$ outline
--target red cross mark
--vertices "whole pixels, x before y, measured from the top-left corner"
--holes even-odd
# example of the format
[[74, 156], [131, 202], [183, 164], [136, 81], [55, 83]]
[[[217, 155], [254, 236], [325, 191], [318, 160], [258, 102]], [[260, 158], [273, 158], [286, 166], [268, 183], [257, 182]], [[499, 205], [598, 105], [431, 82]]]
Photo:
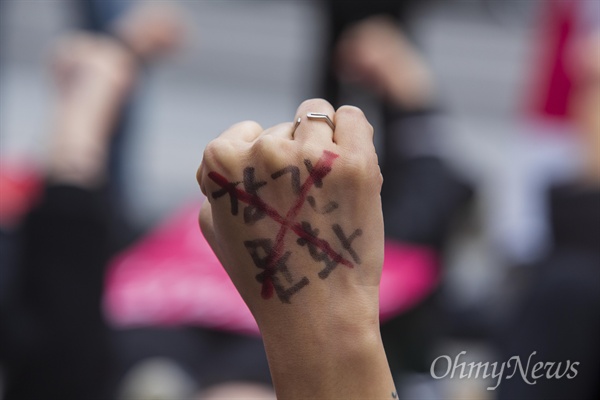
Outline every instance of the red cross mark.
[[257, 195], [238, 188], [236, 184], [229, 181], [217, 172], [210, 171], [208, 177], [222, 188], [219, 193], [229, 193], [232, 202], [236, 199], [258, 209], [280, 225], [272, 250], [267, 257], [265, 273], [262, 278], [262, 287], [261, 294], [264, 299], [270, 299], [273, 294], [273, 274], [277, 271], [276, 267], [278, 259], [283, 255], [284, 240], [289, 230], [293, 232], [300, 238], [305, 240], [329, 256], [332, 261], [352, 268], [353, 264], [332, 248], [328, 242], [307, 232], [303, 226], [295, 220], [303, 205], [312, 186], [316, 184], [322, 184], [322, 180], [331, 172], [333, 161], [339, 156], [332, 152], [325, 150], [315, 165], [308, 168], [309, 175], [299, 188], [294, 202], [284, 217]]

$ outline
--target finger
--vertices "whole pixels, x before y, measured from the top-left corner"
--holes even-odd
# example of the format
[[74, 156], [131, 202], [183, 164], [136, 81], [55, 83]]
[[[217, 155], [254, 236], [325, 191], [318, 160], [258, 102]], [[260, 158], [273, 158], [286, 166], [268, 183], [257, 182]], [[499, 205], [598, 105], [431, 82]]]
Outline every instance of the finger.
[[230, 140], [239, 140], [247, 142], [251, 142], [255, 140], [263, 131], [261, 125], [256, 122], [252, 121], [244, 121], [239, 123], [235, 124], [222, 133], [219, 138]]
[[335, 111], [331, 104], [325, 100], [321, 99], [311, 99], [303, 102], [297, 110], [295, 120], [301, 117], [301, 122], [298, 126], [294, 134], [294, 140], [305, 142], [309, 141], [313, 143], [331, 144], [333, 136], [333, 129], [324, 120], [318, 119], [309, 119], [307, 116], [308, 113], [315, 113], [327, 115], [333, 122]]
[[203, 194], [206, 196], [205, 188], [203, 186], [203, 182], [202, 184], [203, 179], [202, 174], [203, 176], [203, 168], [204, 170], [203, 163], [204, 165], [203, 161], [202, 161], [199, 166], [196, 173], [196, 180]]
[[[202, 205], [199, 215], [199, 224], [203, 235], [215, 253], [216, 255], [218, 246], [214, 230], [214, 225], [212, 215], [212, 210], [211, 205], [209, 201], [205, 200]], [[219, 257], [218, 253], [216, 257]]]
[[290, 122], [285, 122], [287, 123], [282, 123], [269, 128], [262, 133], [265, 135], [271, 135], [291, 140], [293, 139], [293, 132], [294, 124]]
[[222, 248], [219, 244], [216, 235], [214, 227], [214, 221], [212, 215], [212, 206], [208, 201], [204, 201], [201, 208], [199, 216], [199, 222], [201, 230], [203, 235], [215, 254], [221, 265], [225, 267], [227, 263], [224, 259], [223, 255], [224, 255]]
[[373, 148], [373, 128], [362, 111], [358, 108], [353, 106], [342, 106], [337, 111], [335, 115], [335, 120], [336, 127], [333, 139], [339, 146], [346, 148], [352, 151], [363, 151], [367, 148]]

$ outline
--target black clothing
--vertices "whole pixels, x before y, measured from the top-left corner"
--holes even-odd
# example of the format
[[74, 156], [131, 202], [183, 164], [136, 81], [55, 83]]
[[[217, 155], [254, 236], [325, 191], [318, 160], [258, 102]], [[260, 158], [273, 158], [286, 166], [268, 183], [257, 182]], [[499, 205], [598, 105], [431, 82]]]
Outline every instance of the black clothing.
[[567, 360], [580, 363], [577, 367], [577, 376], [572, 379], [541, 379], [534, 385], [528, 385], [519, 377], [503, 382], [499, 388], [499, 399], [597, 399], [600, 394], [600, 343], [598, 339], [600, 335], [600, 188], [563, 187], [552, 189], [550, 194], [551, 204], [550, 216], [554, 239], [554, 247], [548, 257], [533, 268], [529, 286], [506, 330], [501, 341], [504, 361], [513, 356], [520, 356], [524, 362], [534, 351], [538, 352], [532, 362], [539, 361], [561, 363], [563, 370]]

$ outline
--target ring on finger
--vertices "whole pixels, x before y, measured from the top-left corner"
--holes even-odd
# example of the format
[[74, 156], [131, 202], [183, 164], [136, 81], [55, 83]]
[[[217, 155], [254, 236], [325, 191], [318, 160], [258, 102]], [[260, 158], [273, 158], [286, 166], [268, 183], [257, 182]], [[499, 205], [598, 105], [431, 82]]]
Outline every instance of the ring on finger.
[[317, 120], [321, 120], [327, 123], [332, 130], [335, 130], [335, 125], [328, 115], [327, 114], [310, 112], [308, 113], [307, 114], [307, 118], [310, 119]]
[[300, 118], [302, 117], [298, 117], [294, 124], [292, 131], [292, 137], [293, 139], [296, 130], [300, 124], [302, 119]]

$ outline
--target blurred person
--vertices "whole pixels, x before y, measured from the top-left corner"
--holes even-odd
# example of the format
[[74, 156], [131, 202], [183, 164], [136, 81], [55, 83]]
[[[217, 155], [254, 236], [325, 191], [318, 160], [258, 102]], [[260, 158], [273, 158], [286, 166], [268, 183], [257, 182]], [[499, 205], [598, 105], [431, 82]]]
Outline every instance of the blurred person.
[[373, 17], [383, 17], [390, 20], [404, 32], [408, 30], [410, 23], [412, 12], [420, 2], [413, 0], [398, 2], [388, 0], [358, 1], [349, 2], [342, 0], [324, 0], [325, 8], [328, 20], [327, 47], [322, 86], [323, 95], [336, 104], [340, 99], [340, 90], [343, 83], [336, 68], [337, 60], [336, 50], [343, 37], [354, 26]]
[[[206, 198], [199, 217], [202, 231], [259, 325], [264, 343], [277, 397], [289, 399], [328, 398], [371, 398], [394, 399], [398, 397], [387, 361], [379, 330], [379, 287], [383, 263], [384, 237], [380, 192], [383, 181], [373, 143], [373, 129], [359, 108], [346, 106], [335, 109], [325, 100], [313, 99], [302, 102], [296, 113], [297, 127], [292, 123], [283, 123], [265, 130], [255, 122], [247, 121], [233, 126], [207, 146], [196, 178]], [[309, 203], [323, 205], [336, 203], [328, 212], [317, 212]], [[315, 120], [309, 118], [309, 113], [318, 113], [321, 117]], [[292, 179], [277, 179], [284, 174], [289, 174]]]
[[569, 65], [565, 67], [573, 86], [567, 105], [568, 115], [581, 135], [583, 162], [579, 177], [570, 182], [552, 185], [548, 191], [549, 205], [549, 220], [553, 240], [550, 253], [529, 270], [524, 293], [518, 300], [513, 313], [500, 338], [502, 353], [505, 358], [517, 355], [526, 360], [535, 350], [537, 359], [555, 364], [558, 375], [564, 373], [564, 366], [567, 361], [578, 363], [577, 376], [573, 379], [549, 379], [531, 386], [517, 379], [506, 381], [500, 386], [499, 399], [523, 398], [534, 399], [563, 399], [567, 398], [594, 399], [600, 395], [600, 387], [597, 379], [600, 372], [600, 346], [597, 339], [600, 333], [600, 238], [600, 113], [600, 33], [596, 31], [585, 35], [574, 42]]
[[50, 153], [41, 196], [32, 210], [26, 213], [23, 221], [12, 221], [13, 216], [26, 210], [8, 210], [12, 226], [7, 229], [17, 232], [17, 240], [12, 257], [16, 288], [8, 299], [2, 299], [2, 355], [7, 361], [7, 398], [104, 398], [108, 397], [112, 360], [108, 331], [100, 307], [105, 265], [110, 257], [122, 243], [115, 239], [115, 203], [111, 200], [110, 173], [111, 142], [117, 129], [117, 121], [135, 81], [141, 59], [149, 60], [173, 45], [177, 39], [173, 29], [155, 30], [157, 22], [163, 21], [165, 27], [172, 26], [172, 20], [158, 17], [146, 18], [137, 10], [122, 19], [118, 28], [119, 36], [97, 36], [81, 33], [63, 40], [55, 51], [52, 68], [57, 85], [56, 110]]
[[[170, 51], [181, 42], [183, 35], [183, 20], [174, 2], [150, 2], [142, 0], [72, 0], [67, 4], [72, 4], [78, 12], [78, 25], [81, 30], [95, 34], [108, 35], [118, 41], [135, 55], [141, 70], [145, 69], [146, 64], [162, 54]], [[115, 233], [124, 244], [131, 242], [138, 233], [128, 217], [125, 190], [126, 185], [125, 166], [130, 129], [136, 106], [137, 87], [144, 77], [140, 74], [134, 86], [129, 92], [128, 96], [119, 110], [114, 123], [108, 167], [109, 175], [109, 195], [114, 207]]]
[[46, 398], [65, 399], [88, 398], [106, 398], [109, 394], [109, 377], [112, 360], [108, 332], [100, 308], [104, 267], [111, 253], [112, 246], [108, 224], [111, 214], [105, 191], [109, 146], [114, 118], [135, 77], [135, 62], [132, 54], [110, 38], [81, 35], [64, 42], [56, 57], [56, 79], [58, 86], [56, 112], [45, 186], [40, 203], [22, 221], [22, 235], [17, 253], [18, 295], [22, 324], [13, 324], [14, 346], [7, 368], [7, 399]]
[[221, 396], [225, 393], [241, 392], [272, 393], [264, 350], [259, 339], [194, 327], [187, 329], [187, 337], [167, 334], [167, 329], [142, 328], [115, 332], [108, 327], [101, 309], [105, 271], [111, 257], [124, 246], [115, 201], [111, 159], [117, 150], [111, 142], [120, 132], [120, 119], [143, 63], [150, 61], [170, 48], [179, 40], [172, 16], [164, 7], [133, 10], [115, 23], [111, 35], [93, 35], [81, 33], [68, 37], [57, 46], [52, 65], [57, 87], [55, 132], [52, 137], [48, 165], [42, 184], [42, 197], [33, 202], [33, 209], [17, 202], [2, 203], [2, 226], [19, 232], [20, 240], [15, 256], [16, 288], [1, 308], [0, 344], [2, 361], [6, 374], [6, 399], [35, 398], [78, 399], [115, 397], [117, 388], [122, 396], [152, 393], [152, 384], [145, 388], [144, 379], [119, 375], [131, 367], [161, 353], [174, 359], [173, 367], [161, 370], [178, 370], [173, 376], [161, 375], [165, 390], [173, 394], [183, 391], [174, 375], [191, 376], [194, 385], [200, 384], [206, 391], [202, 396]]
[[[109, 35], [122, 42], [123, 46], [130, 47], [133, 53], [137, 55], [142, 66], [147, 59], [172, 48], [181, 39], [181, 19], [178, 13], [177, 8], [167, 2], [151, 2], [135, 0], [71, 0], [71, 3], [78, 12], [78, 25], [81, 30], [96, 34]], [[124, 165], [129, 127], [135, 106], [135, 88], [133, 88], [124, 104], [120, 109], [114, 124], [109, 162], [110, 186], [110, 195], [114, 204], [116, 218], [123, 227], [129, 222], [124, 209]], [[124, 241], [128, 240], [128, 234], [121, 234]]]

